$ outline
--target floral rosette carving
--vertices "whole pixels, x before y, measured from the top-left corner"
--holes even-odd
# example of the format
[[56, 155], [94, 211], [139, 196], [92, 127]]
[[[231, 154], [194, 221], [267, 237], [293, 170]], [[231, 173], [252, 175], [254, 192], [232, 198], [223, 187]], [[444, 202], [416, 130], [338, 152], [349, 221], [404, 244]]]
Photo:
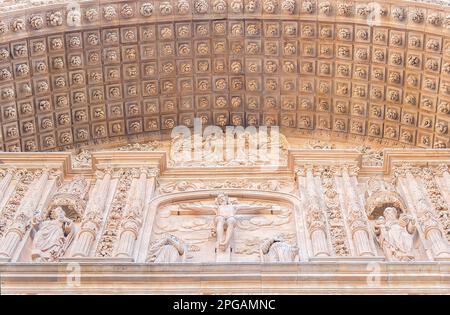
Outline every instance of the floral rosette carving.
[[276, 13], [276, 10], [278, 5], [278, 1], [276, 0], [263, 0], [263, 11], [268, 14], [272, 14]]
[[194, 3], [194, 8], [196, 12], [196, 13], [201, 14], [205, 14], [208, 12], [209, 6], [209, 5], [207, 0], [196, 0]]
[[213, 3], [213, 12], [219, 14], [228, 12], [227, 11], [227, 2], [224, 0], [215, 0]]

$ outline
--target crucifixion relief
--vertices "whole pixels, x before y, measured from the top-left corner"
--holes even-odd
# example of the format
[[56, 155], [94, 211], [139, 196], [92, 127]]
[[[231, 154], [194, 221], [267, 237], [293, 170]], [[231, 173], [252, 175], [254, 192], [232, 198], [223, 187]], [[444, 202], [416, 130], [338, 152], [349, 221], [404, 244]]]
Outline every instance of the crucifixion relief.
[[197, 214], [201, 215], [208, 214], [214, 215], [214, 227], [212, 233], [216, 238], [216, 246], [215, 248], [217, 261], [229, 261], [233, 245], [232, 244], [234, 234], [237, 223], [240, 218], [239, 215], [250, 214], [277, 214], [281, 211], [279, 206], [271, 205], [273, 206], [266, 205], [240, 204], [236, 198], [230, 198], [226, 193], [219, 193], [215, 200], [215, 204], [205, 204], [198, 202], [191, 204], [180, 204], [176, 214]]

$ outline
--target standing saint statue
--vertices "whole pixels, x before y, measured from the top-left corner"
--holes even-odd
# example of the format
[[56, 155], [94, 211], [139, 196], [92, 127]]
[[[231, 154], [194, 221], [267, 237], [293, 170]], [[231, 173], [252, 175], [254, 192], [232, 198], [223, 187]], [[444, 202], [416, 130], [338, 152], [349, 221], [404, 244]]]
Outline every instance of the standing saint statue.
[[223, 138], [219, 136], [214, 132], [206, 136], [203, 142], [203, 161], [206, 162], [222, 162], [223, 160], [223, 147], [224, 143]]
[[215, 214], [214, 222], [215, 224], [215, 228], [212, 233], [216, 235], [217, 240], [216, 245], [216, 251], [224, 252], [229, 248], [237, 220], [237, 214], [241, 214], [248, 213], [246, 214], [256, 213], [261, 210], [271, 210], [272, 212], [280, 210], [274, 206], [267, 206], [238, 204], [237, 200], [230, 198], [226, 193], [219, 193], [215, 200], [215, 204], [211, 205], [197, 204], [198, 205], [181, 204], [179, 209], [195, 211], [201, 214]]
[[175, 236], [170, 234], [163, 237], [150, 245], [147, 257], [147, 262], [158, 263], [172, 263], [181, 261], [184, 254], [186, 250], [184, 242]]
[[72, 240], [75, 233], [75, 226], [72, 220], [66, 217], [64, 212], [60, 206], [51, 210], [46, 220], [36, 217], [33, 218], [32, 223], [37, 232], [36, 232], [33, 243], [31, 257], [34, 262], [50, 262], [57, 261], [62, 256]]
[[171, 143], [170, 156], [173, 161], [177, 163], [189, 162], [192, 158], [191, 153], [192, 155], [192, 150], [191, 137], [184, 134], [180, 132], [174, 135]]
[[397, 216], [397, 209], [393, 207], [387, 207], [382, 214], [385, 216], [380, 216], [375, 223], [374, 230], [377, 237], [377, 240], [380, 246], [389, 260], [398, 261], [409, 261], [414, 260], [413, 249], [413, 240], [416, 229], [415, 224], [415, 220], [408, 215], [402, 213], [398, 219]]

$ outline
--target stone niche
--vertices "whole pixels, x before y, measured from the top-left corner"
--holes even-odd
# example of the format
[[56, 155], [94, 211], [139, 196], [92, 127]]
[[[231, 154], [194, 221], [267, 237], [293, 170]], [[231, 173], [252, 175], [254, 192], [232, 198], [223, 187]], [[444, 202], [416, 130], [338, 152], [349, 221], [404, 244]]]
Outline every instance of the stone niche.
[[[297, 223], [302, 221], [294, 201], [287, 197], [268, 192], [263, 195], [250, 191], [231, 191], [226, 193], [219, 191], [198, 191], [194, 193], [181, 193], [174, 194], [169, 198], [165, 197], [160, 200], [156, 199], [151, 206], [147, 218], [148, 225], [144, 233], [142, 246], [147, 246], [145, 261], [149, 263], [166, 262], [187, 262], [200, 263], [223, 262], [256, 262], [297, 261], [307, 256], [304, 238], [300, 233]], [[178, 256], [170, 258], [161, 253], [166, 245], [173, 246], [178, 249]], [[274, 244], [283, 248], [272, 251], [273, 259], [267, 256]]]

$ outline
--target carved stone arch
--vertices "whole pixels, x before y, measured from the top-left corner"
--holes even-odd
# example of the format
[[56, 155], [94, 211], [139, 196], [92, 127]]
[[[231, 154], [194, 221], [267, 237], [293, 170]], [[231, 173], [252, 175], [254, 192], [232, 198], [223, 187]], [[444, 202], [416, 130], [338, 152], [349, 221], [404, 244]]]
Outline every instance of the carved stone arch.
[[72, 181], [65, 184], [61, 186], [52, 198], [47, 209], [47, 215], [53, 208], [61, 207], [67, 216], [69, 218], [75, 221], [79, 221], [82, 217], [84, 213], [86, 206], [86, 198], [89, 188], [89, 184], [83, 177], [79, 176]]
[[308, 261], [312, 254], [312, 249], [311, 244], [306, 232], [307, 229], [304, 216], [301, 212], [301, 200], [296, 196], [292, 194], [281, 192], [272, 192], [253, 190], [231, 189], [221, 189], [219, 190], [206, 190], [183, 192], [172, 193], [159, 196], [151, 200], [144, 215], [143, 228], [139, 236], [138, 246], [136, 247], [134, 257], [136, 262], [141, 263], [145, 263], [148, 248], [151, 242], [151, 238], [157, 212], [160, 207], [174, 203], [183, 201], [198, 200], [206, 199], [217, 196], [220, 191], [234, 198], [255, 199], [263, 201], [280, 202], [286, 203], [292, 206], [296, 238], [299, 254], [299, 261]]
[[61, 193], [63, 194], [58, 194], [53, 197], [51, 202], [47, 210], [48, 213], [52, 210], [60, 206], [67, 216], [69, 218], [76, 221], [80, 220], [83, 214], [86, 207], [86, 201], [82, 199], [78, 196], [73, 194], [65, 193]]
[[366, 205], [366, 211], [369, 219], [372, 220], [377, 219], [378, 217], [383, 215], [383, 212], [386, 207], [393, 207], [397, 209], [398, 215], [407, 211], [406, 205], [403, 199], [400, 194], [394, 191], [376, 191], [371, 196], [367, 198]]

